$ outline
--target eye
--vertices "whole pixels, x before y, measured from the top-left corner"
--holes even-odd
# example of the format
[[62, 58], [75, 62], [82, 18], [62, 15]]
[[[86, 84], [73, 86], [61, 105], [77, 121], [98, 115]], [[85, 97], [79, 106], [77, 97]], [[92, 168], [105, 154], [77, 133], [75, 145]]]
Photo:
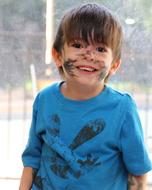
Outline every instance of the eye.
[[82, 44], [78, 42], [74, 42], [76, 43], [72, 43], [71, 46], [75, 48], [79, 48], [77, 49], [82, 48]]
[[106, 48], [102, 47], [98, 47], [95, 49], [99, 52], [103, 52], [103, 53], [107, 51]]

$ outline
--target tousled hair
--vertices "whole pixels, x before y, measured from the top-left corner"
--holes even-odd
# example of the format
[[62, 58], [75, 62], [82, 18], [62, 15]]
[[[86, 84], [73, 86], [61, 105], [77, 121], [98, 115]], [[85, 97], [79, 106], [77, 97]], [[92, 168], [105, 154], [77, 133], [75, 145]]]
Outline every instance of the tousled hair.
[[[109, 10], [103, 6], [100, 6], [96, 4], [92, 4], [88, 3], [90, 4], [85, 4], [80, 6], [76, 8], [74, 8], [66, 12], [62, 19], [57, 32], [56, 35], [55, 40], [53, 44], [53, 48], [60, 54], [65, 42], [68, 43], [76, 39], [82, 39], [87, 43], [101, 43], [112, 49], [113, 57], [113, 62], [117, 61], [121, 56], [121, 51], [123, 35], [122, 28], [119, 22], [116, 17], [112, 14], [110, 10]], [[60, 74], [63, 75], [63, 74], [62, 66], [59, 70]]]

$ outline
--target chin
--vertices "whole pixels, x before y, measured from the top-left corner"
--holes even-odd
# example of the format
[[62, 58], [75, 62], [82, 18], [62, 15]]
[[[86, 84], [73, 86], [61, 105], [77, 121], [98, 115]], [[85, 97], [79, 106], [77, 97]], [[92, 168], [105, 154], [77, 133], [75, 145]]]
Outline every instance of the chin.
[[77, 83], [80, 85], [91, 87], [92, 86], [96, 86], [97, 85], [99, 81], [97, 82], [96, 80], [92, 80], [80, 79], [81, 80], [77, 80]]

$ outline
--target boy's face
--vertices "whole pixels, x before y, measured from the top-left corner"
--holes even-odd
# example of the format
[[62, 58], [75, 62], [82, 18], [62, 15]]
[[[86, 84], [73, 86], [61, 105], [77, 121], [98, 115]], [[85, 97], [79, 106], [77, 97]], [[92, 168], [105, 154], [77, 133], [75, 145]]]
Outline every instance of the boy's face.
[[109, 74], [113, 74], [117, 69], [120, 63], [120, 61], [112, 64], [113, 58], [112, 52], [111, 48], [104, 46], [106, 45], [100, 44], [86, 44], [88, 43], [81, 41], [83, 40], [75, 40], [69, 43], [70, 44], [65, 43], [60, 56], [59, 57], [57, 61], [57, 65], [58, 67], [62, 66], [66, 80], [75, 81], [76, 81], [82, 84], [95, 85], [102, 81], [104, 82], [104, 80]]

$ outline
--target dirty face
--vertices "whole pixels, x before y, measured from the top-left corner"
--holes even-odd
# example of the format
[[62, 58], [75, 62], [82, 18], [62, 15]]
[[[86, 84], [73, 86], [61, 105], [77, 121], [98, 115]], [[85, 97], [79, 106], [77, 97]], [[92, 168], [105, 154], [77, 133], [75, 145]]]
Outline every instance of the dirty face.
[[112, 50], [108, 47], [107, 47], [102, 44], [89, 44], [80, 40], [75, 40], [69, 43], [70, 44], [65, 43], [62, 51], [61, 56], [62, 61], [61, 65], [63, 68], [66, 79], [75, 80], [76, 80], [82, 83], [95, 84], [102, 81], [106, 78], [109, 73], [111, 69], [113, 57], [112, 54]]

